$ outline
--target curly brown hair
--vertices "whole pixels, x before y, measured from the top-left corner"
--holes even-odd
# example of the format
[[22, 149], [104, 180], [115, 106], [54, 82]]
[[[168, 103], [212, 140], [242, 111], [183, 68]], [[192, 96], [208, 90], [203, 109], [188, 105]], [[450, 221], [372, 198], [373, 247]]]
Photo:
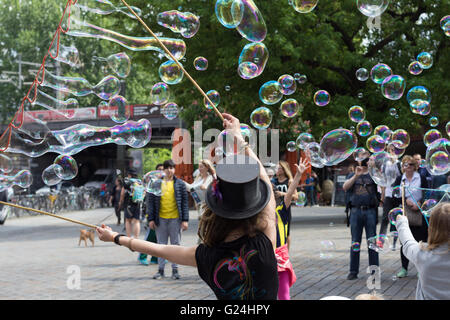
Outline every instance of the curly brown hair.
[[203, 243], [209, 247], [212, 247], [217, 245], [224, 241], [231, 231], [238, 230], [242, 231], [244, 235], [252, 237], [256, 235], [258, 231], [262, 230], [263, 220], [260, 213], [249, 218], [245, 219], [227, 219], [217, 215], [216, 215], [205, 203], [202, 208], [203, 213], [200, 218], [198, 230], [198, 236]]

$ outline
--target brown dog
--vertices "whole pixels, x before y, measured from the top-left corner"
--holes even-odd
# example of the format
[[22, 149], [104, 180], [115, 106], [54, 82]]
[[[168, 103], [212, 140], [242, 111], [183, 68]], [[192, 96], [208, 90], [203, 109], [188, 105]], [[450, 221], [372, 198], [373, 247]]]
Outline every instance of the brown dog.
[[94, 239], [95, 237], [94, 230], [88, 230], [80, 229], [80, 232], [79, 247], [81, 242], [83, 239], [85, 243], [85, 247], [87, 247], [87, 239], [88, 239], [92, 242], [92, 246], [94, 246]]

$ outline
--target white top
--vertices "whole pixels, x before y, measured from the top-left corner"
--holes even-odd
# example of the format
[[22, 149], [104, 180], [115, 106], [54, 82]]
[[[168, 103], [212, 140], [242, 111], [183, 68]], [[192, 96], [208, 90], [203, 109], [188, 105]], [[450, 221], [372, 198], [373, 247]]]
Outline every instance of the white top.
[[[402, 176], [401, 181], [405, 186], [405, 199], [409, 199], [414, 202], [414, 200], [418, 202], [422, 200], [422, 190], [416, 188], [421, 188], [421, 178], [419, 173], [418, 172], [414, 172], [412, 180], [408, 180], [405, 175], [404, 173]], [[406, 191], [406, 187], [410, 187], [410, 189]], [[412, 199], [413, 195], [414, 199]]]
[[199, 197], [202, 203], [203, 202], [205, 201], [206, 189], [202, 190], [200, 187], [206, 183], [206, 186], [210, 186], [209, 185], [213, 180], [213, 176], [209, 174], [208, 175], [204, 180], [200, 174], [199, 174], [192, 184], [185, 182], [186, 186], [189, 192], [192, 189], [192, 187]]
[[423, 250], [419, 244], [414, 238], [410, 230], [408, 222], [406, 217], [400, 216], [396, 222], [396, 227], [398, 231], [399, 240], [402, 244], [402, 249], [403, 253], [415, 266], [418, 272], [418, 279], [416, 293], [416, 300], [450, 300], [450, 254], [448, 244], [445, 243], [430, 251]]

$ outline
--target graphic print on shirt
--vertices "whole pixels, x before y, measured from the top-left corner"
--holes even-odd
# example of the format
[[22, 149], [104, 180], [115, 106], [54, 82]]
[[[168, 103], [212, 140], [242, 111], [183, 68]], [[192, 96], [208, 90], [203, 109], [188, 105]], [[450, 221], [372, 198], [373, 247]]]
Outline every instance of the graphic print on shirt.
[[[259, 252], [255, 250], [251, 250], [245, 254], [245, 244], [240, 250], [239, 254], [235, 251], [233, 251], [234, 258], [224, 259], [218, 262], [214, 270], [214, 284], [225, 294], [231, 296], [232, 299], [239, 300], [256, 299], [265, 295], [265, 290], [259, 290], [253, 286], [253, 272], [249, 269], [248, 264], [249, 260]], [[238, 285], [228, 291], [223, 288], [219, 282], [218, 277], [218, 273], [225, 267], [227, 267], [227, 278], [231, 279], [232, 284], [238, 282]]]

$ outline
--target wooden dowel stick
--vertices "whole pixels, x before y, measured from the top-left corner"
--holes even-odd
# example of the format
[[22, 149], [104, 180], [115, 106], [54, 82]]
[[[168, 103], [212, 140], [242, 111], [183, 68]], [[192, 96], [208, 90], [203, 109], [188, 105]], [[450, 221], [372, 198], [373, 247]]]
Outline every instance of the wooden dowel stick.
[[197, 83], [184, 68], [179, 62], [172, 54], [167, 48], [153, 32], [145, 23], [135, 12], [127, 3], [125, 0], [121, 0], [122, 2], [131, 12], [144, 27], [157, 41], [164, 50], [179, 67], [180, 67], [183, 72], [205, 98], [212, 107], [217, 116], [221, 119], [223, 123], [224, 119], [222, 115], [218, 110], [215, 105], [207, 95]]
[[405, 206], [405, 187], [403, 183], [401, 185], [402, 199], [402, 203], [403, 215], [406, 215]]
[[20, 209], [27, 210], [31, 211], [50, 216], [64, 220], [74, 223], [82, 225], [93, 229], [97, 228], [97, 226], [90, 224], [89, 224], [72, 219], [56, 215], [43, 211], [31, 208], [25, 207], [18, 205], [1, 201], [0, 200], [0, 204], [7, 205], [13, 207], [19, 208]]

